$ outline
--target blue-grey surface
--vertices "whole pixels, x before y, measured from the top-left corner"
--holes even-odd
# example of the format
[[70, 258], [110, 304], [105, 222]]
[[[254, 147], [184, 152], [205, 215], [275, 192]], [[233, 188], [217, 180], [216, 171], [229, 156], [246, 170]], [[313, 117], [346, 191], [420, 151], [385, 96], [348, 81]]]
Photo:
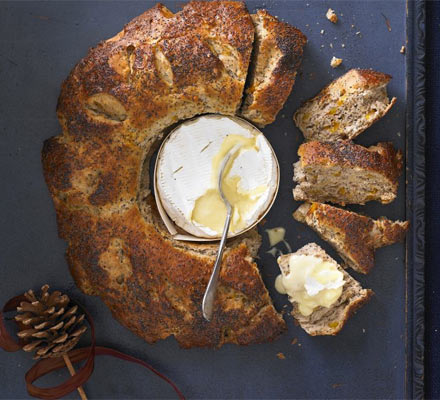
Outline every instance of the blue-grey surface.
[[[29, 288], [36, 288], [46, 282], [80, 300], [90, 311], [96, 322], [97, 344], [112, 346], [148, 361], [172, 378], [189, 398], [403, 398], [405, 382], [405, 245], [399, 244], [377, 251], [376, 267], [369, 276], [352, 275], [377, 293], [371, 302], [359, 311], [337, 337], [309, 337], [286, 315], [289, 331], [274, 343], [245, 347], [228, 345], [218, 350], [197, 349], [181, 350], [172, 338], [150, 346], [113, 320], [109, 311], [99, 299], [85, 296], [75, 287], [64, 259], [65, 244], [57, 236], [54, 209], [42, 176], [40, 153], [43, 140], [60, 132], [55, 110], [61, 82], [89, 47], [119, 31], [124, 24], [154, 4], [150, 2], [0, 2], [0, 171], [2, 192], [1, 199], [0, 262], [1, 302]], [[389, 140], [404, 151], [405, 143], [405, 57], [398, 51], [405, 42], [405, 3], [401, 1], [311, 1], [247, 1], [250, 10], [265, 7], [280, 18], [300, 28], [309, 38], [302, 67], [292, 94], [275, 123], [264, 130], [278, 156], [281, 168], [281, 185], [279, 195], [264, 228], [283, 226], [287, 229], [287, 239], [294, 250], [313, 240], [321, 244], [333, 257], [337, 255], [308, 228], [292, 220], [291, 213], [299, 205], [292, 200], [292, 163], [297, 160], [296, 151], [303, 138], [292, 122], [292, 114], [301, 102], [315, 94], [320, 88], [352, 67], [373, 68], [393, 75], [388, 92], [399, 99], [389, 115], [362, 134], [356, 142], [366, 145]], [[98, 357], [92, 378], [84, 387], [90, 398], [168, 398], [174, 396], [172, 389], [149, 372], [132, 364], [106, 357]], [[34, 363], [28, 354], [0, 352], [0, 398], [27, 398], [23, 374]], [[370, 204], [354, 208], [375, 217], [405, 218], [405, 176], [401, 178], [398, 200], [389, 205]], [[268, 242], [265, 236], [258, 264], [278, 310], [288, 303], [286, 297], [276, 293], [273, 287], [278, 265], [268, 253]], [[68, 375], [59, 372], [40, 380], [39, 385], [54, 385]], [[324, 16], [330, 6], [339, 14], [339, 23], [333, 26]], [[334, 70], [328, 64], [333, 55], [344, 59], [342, 66]], [[162, 1], [175, 12], [183, 2]], [[277, 359], [277, 352], [284, 353], [286, 360]]]

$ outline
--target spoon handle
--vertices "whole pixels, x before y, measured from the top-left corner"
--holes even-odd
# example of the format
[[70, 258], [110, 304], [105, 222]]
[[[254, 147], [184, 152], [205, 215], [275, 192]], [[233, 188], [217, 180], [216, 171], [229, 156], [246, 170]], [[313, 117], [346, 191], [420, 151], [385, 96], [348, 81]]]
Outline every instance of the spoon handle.
[[222, 257], [224, 250], [229, 229], [230, 222], [231, 218], [231, 208], [228, 207], [227, 214], [223, 231], [213, 271], [206, 289], [203, 299], [202, 306], [202, 310], [204, 318], [209, 321], [211, 320], [213, 312], [213, 308], [218, 282], [218, 277], [220, 272], [222, 261]]

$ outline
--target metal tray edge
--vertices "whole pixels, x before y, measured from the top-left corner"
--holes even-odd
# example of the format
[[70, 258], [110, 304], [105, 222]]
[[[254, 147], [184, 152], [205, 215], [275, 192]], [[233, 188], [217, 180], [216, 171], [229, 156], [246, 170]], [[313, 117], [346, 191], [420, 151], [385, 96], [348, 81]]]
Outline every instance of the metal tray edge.
[[407, 360], [405, 377], [406, 381], [406, 398], [417, 399], [424, 399], [424, 368], [425, 292], [425, 36], [426, 32], [425, 23], [425, 1], [417, 0], [407, 0], [407, 52], [406, 56], [407, 70], [407, 83], [406, 144], [407, 169], [406, 173], [407, 185], [406, 193], [407, 199], [406, 212], [411, 224], [411, 228], [406, 247], [406, 316], [407, 320], [406, 347]]

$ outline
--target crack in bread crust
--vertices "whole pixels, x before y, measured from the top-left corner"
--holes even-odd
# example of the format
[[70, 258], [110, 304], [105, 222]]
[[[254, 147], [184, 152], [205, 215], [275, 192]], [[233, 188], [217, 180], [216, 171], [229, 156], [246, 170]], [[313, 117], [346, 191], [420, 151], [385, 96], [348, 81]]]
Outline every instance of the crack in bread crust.
[[298, 69], [302, 60], [303, 49], [307, 41], [306, 36], [299, 30], [272, 16], [265, 10], [259, 10], [252, 17], [256, 31], [256, 37], [244, 102], [241, 111], [241, 115], [261, 127], [273, 122], [287, 99], [292, 90]]
[[[121, 32], [92, 49], [74, 68], [63, 84], [57, 110], [63, 133], [46, 141], [42, 151], [44, 175], [56, 208], [59, 236], [69, 243], [66, 255], [70, 270], [77, 284], [85, 293], [100, 296], [110, 309], [117, 320], [150, 343], [173, 335], [182, 347], [204, 346], [217, 348], [225, 343], [247, 344], [265, 342], [275, 339], [287, 328], [283, 319], [275, 310], [253, 259], [261, 241], [255, 229], [241, 238], [229, 241], [220, 278], [220, 293], [211, 323], [205, 321], [201, 312], [202, 298], [214, 263], [217, 244], [176, 243], [168, 233], [158, 215], [152, 196], [148, 191], [144, 168], [166, 129], [180, 120], [206, 113], [234, 115], [240, 106], [254, 37], [254, 26], [243, 3], [229, 1], [195, 2], [188, 4], [176, 15], [159, 4], [128, 23]], [[226, 70], [232, 61], [226, 58], [233, 51], [234, 71]]]

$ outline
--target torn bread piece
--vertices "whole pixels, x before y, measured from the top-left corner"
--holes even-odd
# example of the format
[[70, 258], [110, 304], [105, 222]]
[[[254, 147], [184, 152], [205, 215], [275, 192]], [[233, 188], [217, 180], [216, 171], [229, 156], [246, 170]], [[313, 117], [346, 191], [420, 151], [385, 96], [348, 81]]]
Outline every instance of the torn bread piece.
[[320, 140], [331, 141], [343, 139], [353, 139], [387, 113], [396, 101], [396, 97], [389, 100], [386, 87], [392, 76], [371, 70], [353, 69], [328, 85], [317, 95], [302, 105], [294, 115], [295, 124], [302, 132], [307, 140]]
[[[369, 300], [373, 293], [370, 289], [363, 289], [359, 283], [354, 279], [316, 243], [309, 243], [294, 253], [280, 256], [278, 262], [281, 272], [281, 286], [289, 296], [293, 306], [292, 314], [306, 332], [310, 335], [336, 335], [343, 327], [351, 315], [360, 307]], [[316, 300], [317, 296], [322, 298]], [[319, 303], [327, 305], [316, 305]], [[309, 305], [314, 305], [313, 309]]]
[[409, 228], [409, 221], [392, 221], [384, 217], [377, 220], [343, 209], [320, 203], [304, 203], [293, 214], [294, 219], [307, 225], [319, 234], [321, 238], [331, 244], [349, 267], [358, 272], [366, 274], [374, 267], [374, 252], [378, 248], [393, 244], [404, 240], [405, 235]]
[[294, 175], [293, 179], [297, 184], [293, 191], [294, 199], [300, 201], [332, 202], [343, 205], [348, 204], [363, 204], [369, 201], [375, 200], [385, 204], [394, 200], [397, 195], [398, 179], [402, 170], [402, 153], [395, 150], [390, 143], [379, 143], [368, 148], [356, 144], [351, 141], [323, 142], [312, 141], [303, 143], [298, 149], [299, 161], [294, 164]]
[[241, 115], [260, 127], [264, 126], [273, 122], [287, 99], [292, 89], [303, 54], [303, 49], [307, 41], [306, 36], [298, 29], [272, 16], [265, 10], [260, 10], [255, 14], [251, 16], [255, 26], [255, 38], [254, 47], [245, 96], [242, 108]]

